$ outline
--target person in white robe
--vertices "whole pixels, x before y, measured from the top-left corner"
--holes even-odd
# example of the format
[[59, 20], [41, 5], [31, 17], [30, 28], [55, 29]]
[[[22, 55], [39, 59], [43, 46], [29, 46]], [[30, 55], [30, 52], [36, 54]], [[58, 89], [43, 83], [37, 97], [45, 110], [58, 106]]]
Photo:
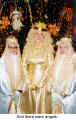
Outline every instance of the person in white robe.
[[[11, 113], [15, 112], [20, 113], [19, 105], [20, 97], [20, 91], [24, 90], [23, 89], [23, 78], [21, 66], [22, 66], [21, 63], [21, 58], [19, 46], [17, 40], [14, 36], [10, 36], [6, 38], [6, 46], [4, 51], [0, 59], [0, 114], [4, 114]], [[17, 106], [17, 110], [14, 109], [13, 111], [11, 108], [11, 103], [15, 103]], [[15, 102], [12, 102], [13, 101]], [[14, 107], [15, 109], [15, 106]]]
[[76, 71], [75, 64], [76, 58], [76, 54], [74, 50], [72, 45], [72, 41], [71, 38], [69, 38], [65, 37], [61, 39], [58, 43], [58, 48], [55, 60], [54, 69], [53, 76], [52, 91], [52, 113], [55, 114], [61, 113], [68, 114], [76, 113], [76, 107], [75, 103], [76, 93], [75, 88], [76, 90], [75, 86], [76, 88], [76, 76], [75, 69]]

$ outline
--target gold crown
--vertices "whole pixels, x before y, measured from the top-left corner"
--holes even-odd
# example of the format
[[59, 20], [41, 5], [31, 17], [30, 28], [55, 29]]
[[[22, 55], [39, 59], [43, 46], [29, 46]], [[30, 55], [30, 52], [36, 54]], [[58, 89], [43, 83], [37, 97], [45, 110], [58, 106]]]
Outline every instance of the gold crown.
[[17, 40], [14, 36], [10, 36], [6, 39], [8, 42], [8, 44], [12, 44], [10, 43], [14, 44], [18, 44]]
[[43, 30], [41, 29], [46, 29], [47, 27], [45, 23], [43, 22], [37, 22], [39, 23], [35, 23], [33, 26], [38, 28], [39, 31]]

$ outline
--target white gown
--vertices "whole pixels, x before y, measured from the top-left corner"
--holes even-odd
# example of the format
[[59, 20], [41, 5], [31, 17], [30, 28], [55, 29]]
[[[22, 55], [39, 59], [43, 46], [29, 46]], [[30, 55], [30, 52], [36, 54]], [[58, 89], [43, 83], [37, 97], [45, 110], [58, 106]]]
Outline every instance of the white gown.
[[76, 71], [75, 74], [73, 78], [72, 82], [70, 86], [67, 90], [66, 96], [64, 97], [59, 94], [55, 92], [52, 94], [53, 102], [53, 104], [57, 102], [55, 101], [59, 101], [62, 105], [63, 106], [62, 109], [62, 113], [67, 114], [76, 114]]
[[[66, 62], [64, 63], [63, 63], [63, 71], [61, 71], [62, 69], [59, 68], [60, 67], [59, 65], [61, 65], [64, 57], [63, 57], [61, 61], [59, 61], [59, 64], [58, 67], [55, 68], [57, 68], [56, 71], [57, 75], [56, 74], [54, 73], [55, 80], [56, 80], [56, 84], [54, 86], [55, 88], [53, 92], [52, 93], [52, 108], [57, 102], [60, 103], [62, 105], [62, 109], [61, 113], [68, 114], [76, 114], [76, 74], [75, 70], [73, 73], [72, 71], [73, 67], [72, 69], [72, 64], [70, 62], [70, 58], [67, 64]], [[64, 87], [65, 84], [67, 86], [65, 90], [64, 88], [66, 95], [67, 96], [65, 96], [60, 93], [61, 91]], [[60, 71], [58, 70], [60, 69], [61, 70]], [[73, 57], [74, 59], [74, 54]], [[59, 71], [59, 76], [58, 73]], [[58, 77], [57, 77], [57, 76], [58, 75]], [[57, 79], [58, 78], [60, 78], [58, 79]]]
[[63, 112], [66, 114], [76, 114], [76, 72], [75, 72], [72, 82], [70, 86], [67, 90], [67, 95], [63, 100]]
[[4, 57], [3, 57], [1, 58], [0, 59], [0, 114], [8, 114], [9, 106], [12, 99], [14, 99], [16, 102], [17, 104], [17, 105], [20, 103], [17, 103], [18, 102], [20, 101], [17, 101], [19, 96], [19, 93], [17, 92], [13, 93], [11, 89], [9, 81], [9, 77], [6, 71], [5, 70]]

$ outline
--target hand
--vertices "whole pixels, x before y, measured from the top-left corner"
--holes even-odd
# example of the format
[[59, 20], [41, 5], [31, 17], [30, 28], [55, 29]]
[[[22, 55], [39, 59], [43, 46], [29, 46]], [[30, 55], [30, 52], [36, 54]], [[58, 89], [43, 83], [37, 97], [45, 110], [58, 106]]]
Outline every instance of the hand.
[[62, 113], [62, 104], [58, 102], [57, 103], [53, 105], [52, 112], [52, 114], [57, 114]]
[[64, 98], [66, 95], [66, 85], [65, 85], [61, 92], [61, 94]]
[[50, 93], [51, 92], [51, 88], [49, 84], [47, 87], [47, 91]]
[[12, 99], [9, 106], [8, 114], [16, 114], [17, 112], [17, 106], [15, 100]]

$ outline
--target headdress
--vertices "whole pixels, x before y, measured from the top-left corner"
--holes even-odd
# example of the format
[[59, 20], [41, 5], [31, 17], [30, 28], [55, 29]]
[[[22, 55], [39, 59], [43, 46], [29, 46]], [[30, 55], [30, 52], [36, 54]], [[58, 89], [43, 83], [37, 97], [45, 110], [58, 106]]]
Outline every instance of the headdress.
[[20, 12], [15, 9], [11, 14], [10, 17], [15, 16], [13, 15], [18, 15], [20, 18], [22, 16], [21, 12]]
[[56, 43], [58, 45], [64, 42], [65, 43], [67, 44], [68, 43], [72, 41], [71, 38], [63, 37], [61, 40]]
[[43, 22], [40, 22], [40, 21], [32, 25], [33, 27], [38, 29], [40, 32], [42, 29], [46, 30], [47, 29], [47, 25]]
[[14, 36], [10, 36], [6, 39], [9, 45], [10, 44], [12, 43], [13, 44], [18, 44], [17, 40]]

